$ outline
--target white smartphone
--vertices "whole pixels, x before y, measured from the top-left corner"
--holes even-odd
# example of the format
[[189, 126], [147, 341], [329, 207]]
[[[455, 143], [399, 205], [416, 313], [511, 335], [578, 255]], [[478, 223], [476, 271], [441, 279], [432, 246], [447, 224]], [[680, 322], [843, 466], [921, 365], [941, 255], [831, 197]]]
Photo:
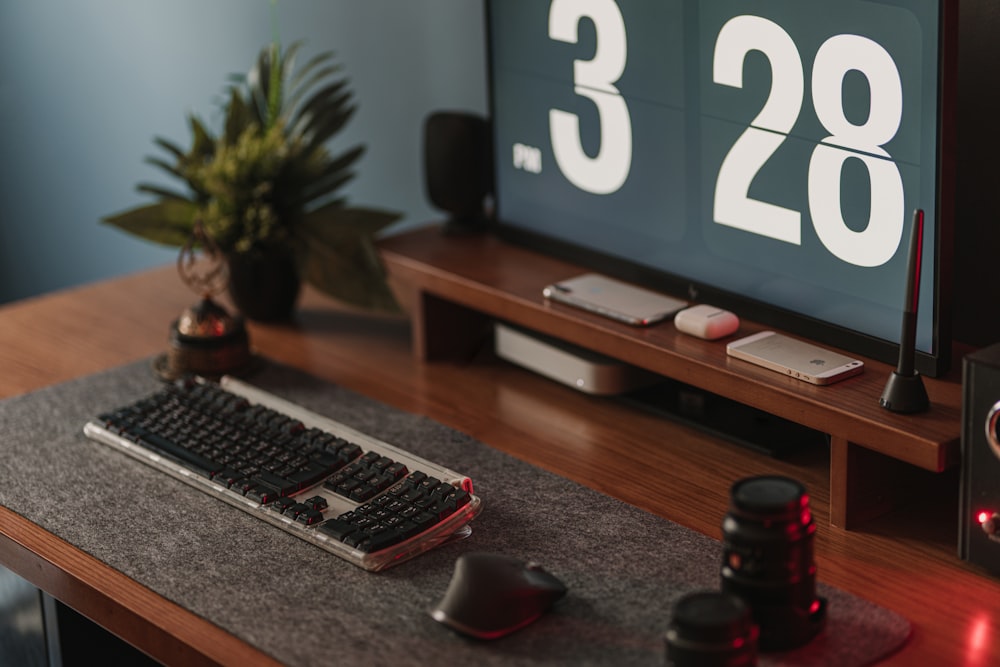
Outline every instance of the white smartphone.
[[543, 296], [548, 299], [578, 307], [631, 325], [644, 326], [667, 319], [687, 306], [687, 302], [595, 273], [588, 273], [545, 286]]
[[818, 346], [771, 331], [763, 331], [732, 342], [727, 345], [727, 355], [750, 362], [800, 380], [819, 385], [826, 385], [861, 373], [864, 368], [863, 362]]

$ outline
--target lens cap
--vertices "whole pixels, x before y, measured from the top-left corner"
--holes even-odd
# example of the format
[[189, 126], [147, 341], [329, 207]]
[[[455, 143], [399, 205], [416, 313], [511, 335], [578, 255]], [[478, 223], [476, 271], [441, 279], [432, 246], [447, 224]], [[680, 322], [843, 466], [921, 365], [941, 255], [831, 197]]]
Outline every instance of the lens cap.
[[795, 480], [780, 476], [759, 476], [745, 479], [734, 484], [731, 490], [731, 504], [733, 509], [747, 516], [775, 521], [796, 519], [804, 505], [808, 504], [808, 495], [804, 486]]
[[750, 609], [739, 597], [719, 592], [706, 591], [687, 594], [674, 605], [672, 621], [666, 633], [667, 667], [750, 667], [756, 664], [758, 629], [753, 621]]

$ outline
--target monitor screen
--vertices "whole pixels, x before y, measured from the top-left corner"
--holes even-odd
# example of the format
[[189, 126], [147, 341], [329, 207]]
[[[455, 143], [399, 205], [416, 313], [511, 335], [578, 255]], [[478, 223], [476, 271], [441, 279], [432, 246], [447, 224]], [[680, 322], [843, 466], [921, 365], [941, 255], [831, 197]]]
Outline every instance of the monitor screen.
[[946, 370], [949, 350], [947, 300], [952, 195], [947, 87], [953, 56], [946, 30], [957, 29], [946, 0], [521, 0], [488, 1], [491, 110], [494, 144], [495, 203], [498, 228], [509, 238], [572, 257], [590, 267], [697, 301], [733, 309], [740, 316], [892, 363], [897, 358], [903, 315], [909, 241], [917, 209], [925, 213], [917, 336], [918, 370], [934, 376]]

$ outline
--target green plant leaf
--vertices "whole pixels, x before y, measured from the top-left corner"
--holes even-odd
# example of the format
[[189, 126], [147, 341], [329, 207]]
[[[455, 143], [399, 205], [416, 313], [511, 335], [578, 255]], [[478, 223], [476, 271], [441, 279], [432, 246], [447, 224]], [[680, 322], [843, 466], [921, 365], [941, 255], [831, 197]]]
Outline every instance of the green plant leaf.
[[175, 177], [183, 180], [185, 179], [184, 175], [178, 166], [169, 163], [159, 158], [151, 156], [148, 156], [143, 160], [148, 164], [155, 166]]
[[332, 83], [313, 93], [303, 103], [293, 117], [293, 127], [302, 127], [302, 121], [313, 122], [317, 115], [325, 113], [343, 111], [352, 97], [351, 91], [347, 87], [349, 83], [345, 80], [341, 80]]
[[286, 95], [286, 105], [288, 109], [292, 109], [296, 108], [310, 91], [322, 82], [331, 78], [343, 70], [342, 66], [336, 65], [330, 65], [313, 72], [307, 81], [303, 76], [304, 72], [299, 72], [290, 85]]
[[306, 140], [310, 149], [315, 149], [325, 144], [331, 137], [342, 129], [355, 113], [357, 107], [348, 103], [352, 96], [348, 91], [333, 99], [316, 101], [296, 122], [294, 127]]
[[168, 200], [131, 209], [115, 215], [103, 218], [102, 222], [111, 225], [131, 234], [162, 245], [177, 247], [183, 246], [190, 238], [194, 224], [195, 209], [193, 203], [174, 200]]
[[[342, 69], [339, 65], [334, 64], [324, 67], [325, 63], [332, 63], [336, 55], [331, 51], [324, 51], [314, 56], [304, 65], [296, 71], [289, 85], [289, 90], [304, 89], [309, 89], [319, 81], [327, 76], [326, 71], [332, 70], [331, 74]], [[305, 83], [308, 77], [309, 83]]]
[[344, 185], [355, 177], [354, 172], [339, 172], [330, 176], [322, 181], [318, 181], [310, 185], [308, 189], [304, 190], [299, 201], [291, 202], [293, 204], [305, 208], [315, 201], [327, 198], [338, 190]]
[[271, 74], [271, 47], [269, 45], [261, 50], [256, 61], [247, 76], [246, 85], [249, 107], [252, 111], [256, 120], [261, 127], [268, 127], [269, 97]]
[[191, 203], [191, 197], [187, 195], [156, 185], [144, 183], [141, 183], [136, 186], [137, 191], [153, 195], [166, 200], [173, 200]]
[[399, 213], [365, 207], [350, 207], [331, 203], [322, 206], [306, 214], [303, 219], [303, 228], [313, 237], [326, 245], [337, 246], [343, 244], [350, 244], [355, 237], [374, 237], [386, 227], [398, 221], [401, 217]]
[[214, 138], [207, 130], [197, 116], [192, 113], [189, 117], [189, 124], [192, 135], [192, 147], [188, 158], [207, 159], [214, 155], [216, 143]]
[[224, 129], [224, 139], [225, 143], [230, 145], [235, 143], [240, 135], [245, 131], [247, 127], [255, 121], [252, 113], [243, 99], [238, 89], [232, 87], [230, 94]]
[[299, 199], [291, 203], [306, 208], [314, 201], [328, 197], [355, 177], [355, 173], [348, 168], [358, 159], [359, 159], [365, 150], [365, 146], [358, 146], [343, 154], [327, 165], [321, 173], [315, 176], [312, 182], [301, 188], [301, 193]]
[[311, 247], [304, 272], [304, 279], [319, 290], [338, 301], [363, 309], [391, 313], [400, 313], [401, 309], [389, 287], [381, 267], [374, 265], [371, 259], [375, 254], [371, 240], [357, 239], [356, 247], [350, 251], [332, 252], [321, 247]]
[[176, 144], [162, 137], [154, 137], [154, 143], [173, 155], [178, 161], [185, 159], [185, 154], [181, 148]]
[[283, 106], [283, 87], [285, 76], [284, 70], [286, 66], [285, 58], [282, 57], [279, 44], [276, 42], [271, 45], [269, 60], [270, 64], [268, 88], [267, 93], [268, 109], [266, 127], [271, 128], [278, 122]]
[[308, 252], [303, 273], [305, 280], [330, 296], [342, 302], [366, 309], [399, 313], [400, 308], [387, 284], [384, 270], [373, 243], [377, 233], [400, 218], [399, 214], [367, 208], [348, 208], [329, 204], [306, 215], [300, 236], [306, 241]]

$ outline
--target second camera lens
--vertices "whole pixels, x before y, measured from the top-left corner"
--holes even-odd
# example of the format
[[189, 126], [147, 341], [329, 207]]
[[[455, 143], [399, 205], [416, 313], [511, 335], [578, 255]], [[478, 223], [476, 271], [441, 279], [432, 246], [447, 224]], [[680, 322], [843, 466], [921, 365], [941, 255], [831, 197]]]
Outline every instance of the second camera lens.
[[757, 476], [738, 481], [731, 489], [730, 508], [723, 521], [722, 590], [740, 597], [747, 603], [760, 630], [759, 643], [761, 650], [785, 650], [805, 644], [823, 629], [826, 615], [825, 600], [816, 596], [816, 566], [814, 561], [813, 540], [816, 527], [809, 506], [809, 497], [804, 486], [795, 480], [780, 476]]

